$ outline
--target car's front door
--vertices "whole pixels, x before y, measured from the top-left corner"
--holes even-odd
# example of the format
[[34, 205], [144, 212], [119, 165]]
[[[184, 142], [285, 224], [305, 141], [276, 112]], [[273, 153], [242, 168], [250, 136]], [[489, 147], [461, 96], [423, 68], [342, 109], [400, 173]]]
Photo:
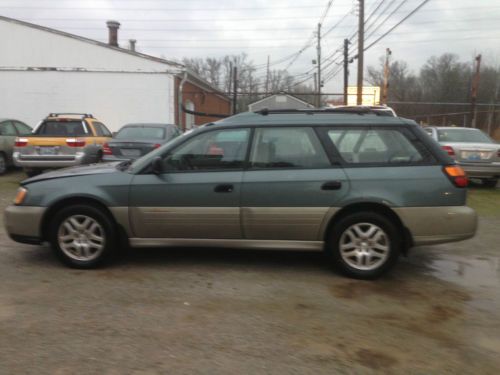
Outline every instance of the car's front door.
[[11, 163], [13, 149], [15, 144], [15, 140], [17, 136], [16, 129], [11, 121], [5, 121], [0, 123], [0, 150], [4, 152], [7, 158], [7, 163]]
[[244, 129], [211, 129], [194, 136], [162, 156], [162, 172], [158, 174], [150, 173], [136, 175], [132, 182], [130, 194], [130, 218], [134, 235], [139, 238], [177, 238], [238, 239], [242, 237], [240, 221], [240, 205], [241, 185], [244, 162], [246, 156], [251, 129]]
[[242, 222], [244, 229], [245, 238], [256, 240], [291, 240], [314, 241], [321, 240], [321, 234], [326, 222], [335, 213], [338, 202], [349, 191], [349, 183], [342, 168], [332, 165], [313, 127], [262, 127], [255, 129], [248, 169], [244, 172], [242, 198]]

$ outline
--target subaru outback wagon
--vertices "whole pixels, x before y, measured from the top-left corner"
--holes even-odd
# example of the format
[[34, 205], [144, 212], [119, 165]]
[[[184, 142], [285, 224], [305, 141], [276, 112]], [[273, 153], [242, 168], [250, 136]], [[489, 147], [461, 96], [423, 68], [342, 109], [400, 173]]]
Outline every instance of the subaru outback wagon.
[[123, 238], [133, 247], [202, 246], [218, 247], [324, 251], [335, 266], [346, 275], [359, 278], [375, 278], [391, 268], [402, 253], [415, 246], [463, 240], [472, 237], [476, 230], [476, 214], [466, 203], [467, 178], [461, 168], [413, 121], [380, 115], [368, 109], [328, 109], [316, 110], [245, 113], [204, 126], [177, 138], [136, 161], [73, 168], [44, 174], [22, 182], [14, 204], [7, 208], [5, 221], [8, 233], [16, 241], [35, 244], [49, 241], [61, 261], [72, 267], [91, 268], [105, 263], [121, 250]]

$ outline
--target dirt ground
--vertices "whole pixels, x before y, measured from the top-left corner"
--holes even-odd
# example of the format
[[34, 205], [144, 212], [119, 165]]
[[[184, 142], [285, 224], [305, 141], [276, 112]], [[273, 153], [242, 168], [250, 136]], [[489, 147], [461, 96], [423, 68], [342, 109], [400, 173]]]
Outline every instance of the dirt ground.
[[[92, 271], [71, 270], [60, 265], [48, 248], [18, 244], [8, 240], [0, 218], [0, 374], [357, 374], [499, 374], [500, 367], [500, 191], [472, 188], [469, 202], [480, 213], [480, 225], [477, 237], [465, 242], [413, 249], [408, 258], [402, 258], [392, 274], [375, 282], [354, 281], [337, 275], [328, 266], [320, 254], [312, 253], [193, 249], [134, 250], [111, 268]], [[12, 172], [0, 178], [0, 210], [10, 203], [22, 173]]]

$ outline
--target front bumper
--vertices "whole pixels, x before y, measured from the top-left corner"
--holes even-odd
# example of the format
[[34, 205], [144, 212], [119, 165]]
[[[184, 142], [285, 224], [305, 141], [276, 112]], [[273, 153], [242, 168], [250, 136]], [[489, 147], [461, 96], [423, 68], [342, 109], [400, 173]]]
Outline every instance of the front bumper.
[[41, 243], [42, 241], [41, 225], [43, 216], [46, 210], [46, 207], [24, 206], [9, 205], [5, 210], [5, 217], [4, 219], [6, 230], [12, 240], [19, 242], [33, 244]]
[[500, 178], [500, 163], [495, 162], [493, 163], [486, 163], [482, 164], [478, 163], [459, 163], [459, 164], [470, 178]]
[[50, 155], [45, 156], [37, 155], [23, 155], [18, 152], [14, 152], [13, 156], [14, 164], [19, 167], [28, 168], [55, 168], [68, 167], [80, 165], [84, 164], [85, 154], [84, 152], [78, 152], [73, 155]]
[[476, 213], [472, 208], [465, 206], [441, 206], [437, 207], [413, 207], [395, 208], [394, 211], [398, 214], [406, 228], [409, 230], [413, 240], [413, 245], [417, 246], [452, 242], [464, 240], [474, 236], [477, 229], [477, 217]]

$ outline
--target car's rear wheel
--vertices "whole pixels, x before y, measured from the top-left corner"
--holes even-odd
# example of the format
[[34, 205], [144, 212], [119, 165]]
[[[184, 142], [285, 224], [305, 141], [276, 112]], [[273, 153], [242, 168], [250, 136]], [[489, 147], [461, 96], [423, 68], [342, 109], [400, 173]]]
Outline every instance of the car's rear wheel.
[[495, 178], [493, 179], [483, 179], [482, 182], [482, 186], [489, 188], [493, 188], [497, 186], [498, 181], [499, 180]]
[[401, 249], [402, 241], [396, 225], [386, 216], [372, 212], [358, 212], [344, 216], [333, 226], [326, 244], [326, 250], [338, 270], [349, 277], [364, 279], [372, 279], [380, 276], [389, 270], [396, 263]]
[[0, 153], [0, 175], [2, 175], [6, 172], [7, 168], [7, 160], [4, 154], [2, 153]]
[[110, 260], [116, 251], [117, 238], [115, 226], [113, 222], [105, 212], [97, 207], [84, 205], [73, 205], [65, 208], [56, 213], [50, 224], [50, 231], [49, 235], [51, 244], [58, 257], [67, 265], [72, 267], [85, 269], [98, 267]]

